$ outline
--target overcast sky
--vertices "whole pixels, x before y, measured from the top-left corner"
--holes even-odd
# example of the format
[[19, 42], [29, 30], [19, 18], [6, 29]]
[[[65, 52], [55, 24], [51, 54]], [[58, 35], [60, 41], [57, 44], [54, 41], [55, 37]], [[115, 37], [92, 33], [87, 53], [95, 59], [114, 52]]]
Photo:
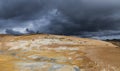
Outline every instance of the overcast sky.
[[[117, 39], [120, 38], [120, 0], [0, 0], [0, 34], [23, 34], [41, 33], [61, 34], [66, 35], [73, 35], [85, 37], [102, 38], [102, 39], [105, 38], [110, 39], [111, 37], [115, 39], [117, 35]], [[110, 37], [105, 37], [108, 36]]]

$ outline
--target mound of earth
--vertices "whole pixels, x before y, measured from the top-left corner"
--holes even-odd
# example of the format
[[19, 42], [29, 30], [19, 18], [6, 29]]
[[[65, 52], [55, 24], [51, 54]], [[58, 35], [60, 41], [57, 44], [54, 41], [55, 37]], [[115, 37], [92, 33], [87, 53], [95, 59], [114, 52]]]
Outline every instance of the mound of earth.
[[74, 37], [66, 36], [50, 35], [42, 34], [40, 35], [30, 35], [16, 36], [4, 35], [0, 35], [0, 71], [120, 71], [120, 48], [119, 48], [111, 43], [103, 41], [91, 39]]
[[111, 40], [107, 40], [105, 41], [110, 42], [120, 47], [120, 39], [115, 39]]

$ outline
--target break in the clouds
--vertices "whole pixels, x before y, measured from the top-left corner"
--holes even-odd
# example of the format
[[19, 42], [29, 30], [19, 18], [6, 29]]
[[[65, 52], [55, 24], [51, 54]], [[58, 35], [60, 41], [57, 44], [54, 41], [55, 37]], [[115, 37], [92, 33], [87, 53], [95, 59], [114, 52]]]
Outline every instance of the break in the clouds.
[[110, 38], [112, 37], [105, 37], [108, 36], [108, 35], [113, 37], [111, 38], [113, 38], [116, 37], [116, 33], [118, 38], [119, 35], [120, 37], [120, 0], [0, 0], [0, 33], [3, 34], [13, 34], [17, 35], [21, 34], [38, 33], [48, 33], [55, 34], [72, 35], [76, 35], [85, 37], [102, 38]]

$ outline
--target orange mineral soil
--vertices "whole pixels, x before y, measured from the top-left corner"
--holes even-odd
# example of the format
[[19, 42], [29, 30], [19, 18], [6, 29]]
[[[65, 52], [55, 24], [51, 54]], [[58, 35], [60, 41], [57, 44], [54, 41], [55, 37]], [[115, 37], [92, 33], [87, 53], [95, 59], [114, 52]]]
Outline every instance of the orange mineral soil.
[[66, 36], [51, 35], [43, 34], [38, 34], [34, 35], [28, 35], [18, 36], [4, 35], [0, 35], [0, 71], [120, 71], [120, 50], [119, 46], [113, 44], [109, 42], [102, 41], [93, 39], [83, 38], [74, 37]]

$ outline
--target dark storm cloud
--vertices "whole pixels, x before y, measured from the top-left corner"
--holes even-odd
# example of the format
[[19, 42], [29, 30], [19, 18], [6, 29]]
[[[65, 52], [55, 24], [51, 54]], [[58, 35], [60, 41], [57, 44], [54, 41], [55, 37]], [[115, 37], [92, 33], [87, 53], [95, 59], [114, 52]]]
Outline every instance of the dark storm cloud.
[[42, 4], [45, 4], [39, 0], [34, 0], [36, 1], [32, 0], [2, 0], [0, 1], [1, 5], [0, 3], [1, 6], [0, 11], [0, 18], [3, 19], [12, 19], [16, 18], [14, 19], [21, 17], [23, 17], [20, 19], [25, 18], [27, 17], [28, 18], [39, 11], [43, 6]]
[[97, 32], [100, 34], [101, 31], [105, 31], [109, 30], [116, 32], [116, 31], [120, 31], [120, 8], [120, 1], [118, 0], [0, 0], [0, 32], [2, 33], [6, 33], [4, 32], [11, 34], [9, 33], [13, 34], [17, 32], [18, 33], [50, 33], [57, 34], [76, 35], [87, 35], [82, 33], [89, 32]]
[[[56, 32], [56, 30], [62, 34], [75, 34], [79, 33], [77, 34], [82, 34], [82, 32], [91, 32], [103, 30], [119, 30], [120, 26], [119, 22], [120, 16], [119, 18], [120, 14], [119, 12], [120, 10], [120, 1], [116, 0], [112, 1], [114, 0], [103, 0], [105, 1], [101, 0], [102, 1], [96, 0], [98, 1], [94, 0], [69, 0], [68, 2], [66, 1], [63, 2], [59, 8], [60, 12], [66, 17], [67, 17], [68, 22], [67, 20], [67, 22], [61, 22], [61, 19], [56, 19], [52, 20], [52, 23], [53, 25], [50, 24], [49, 29], [54, 31], [55, 34]], [[63, 29], [58, 29], [56, 28], [60, 27]]]

